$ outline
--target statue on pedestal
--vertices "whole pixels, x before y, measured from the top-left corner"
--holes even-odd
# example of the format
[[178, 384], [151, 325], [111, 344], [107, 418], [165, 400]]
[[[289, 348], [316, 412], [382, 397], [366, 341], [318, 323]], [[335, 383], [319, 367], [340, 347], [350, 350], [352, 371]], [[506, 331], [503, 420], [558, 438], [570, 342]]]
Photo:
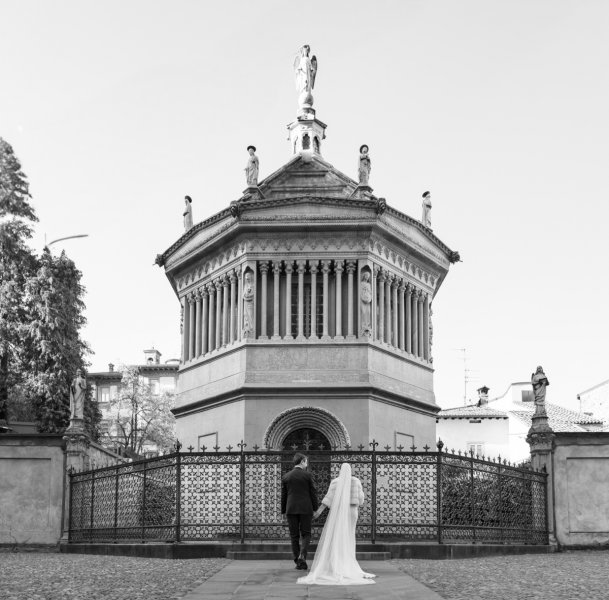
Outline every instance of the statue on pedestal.
[[190, 196], [185, 196], [185, 207], [183, 215], [183, 218], [185, 231], [189, 231], [189, 229], [193, 227], [192, 206], [192, 200]]
[[243, 303], [243, 337], [246, 338], [252, 337], [254, 330], [254, 291], [252, 281], [252, 274], [249, 270], [245, 275], [244, 280]]
[[368, 155], [369, 150], [368, 146], [365, 144], [360, 147], [360, 151], [358, 171], [359, 185], [364, 186], [368, 186], [370, 172], [371, 170], [371, 160], [369, 154]]
[[432, 206], [431, 201], [431, 195], [429, 191], [425, 191], [422, 196], [423, 200], [422, 203], [422, 218], [421, 220], [424, 226], [431, 229], [431, 210]]
[[245, 168], [246, 178], [247, 183], [248, 187], [256, 187], [258, 182], [259, 162], [258, 158], [255, 153], [257, 151], [255, 146], [250, 145], [246, 148], [249, 154], [248, 162]]
[[360, 315], [361, 317], [361, 335], [364, 337], [371, 337], [372, 333], [371, 313], [372, 293], [372, 288], [370, 282], [370, 272], [365, 271], [362, 276], [360, 293], [361, 301]]
[[300, 110], [300, 114], [306, 114], [313, 104], [313, 97], [311, 93], [314, 86], [317, 69], [317, 60], [315, 56], [309, 57], [310, 49], [310, 45], [303, 45], [299, 50], [294, 61], [294, 70], [296, 89], [299, 94], [298, 102]]
[[531, 379], [535, 399], [536, 411], [537, 413], [537, 407], [542, 407], [545, 412], [545, 403], [546, 389], [549, 384], [549, 382], [541, 366], [538, 366], [535, 373], [532, 374]]
[[77, 369], [76, 376], [70, 387], [70, 420], [84, 420], [84, 401], [86, 390], [86, 381], [84, 377], [83, 378], [81, 369]]

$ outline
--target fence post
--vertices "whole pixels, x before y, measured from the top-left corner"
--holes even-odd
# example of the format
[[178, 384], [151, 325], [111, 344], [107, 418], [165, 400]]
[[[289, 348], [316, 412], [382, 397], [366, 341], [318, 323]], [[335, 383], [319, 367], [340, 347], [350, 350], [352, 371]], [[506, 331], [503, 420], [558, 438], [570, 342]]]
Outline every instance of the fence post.
[[94, 472], [92, 469], [91, 474], [91, 503], [90, 518], [89, 541], [92, 542], [93, 533], [94, 513]]
[[469, 452], [471, 453], [470, 459], [471, 463], [470, 472], [470, 488], [471, 522], [473, 538], [473, 543], [476, 543], [476, 538], [475, 515], [475, 504], [474, 481], [474, 463], [473, 450]]
[[368, 444], [372, 447], [371, 470], [371, 496], [372, 500], [371, 507], [371, 543], [376, 544], [376, 448], [379, 444], [374, 440]]
[[178, 544], [181, 540], [181, 463], [181, 454], [178, 449], [176, 456], [176, 496], [175, 500], [176, 512], [176, 522], [175, 539]]
[[72, 542], [72, 527], [73, 505], [73, 491], [74, 487], [73, 476], [74, 474], [73, 467], [70, 467], [68, 471], [69, 478], [68, 480], [69, 482], [68, 487], [69, 491], [68, 514], [68, 542]]
[[437, 524], [438, 544], [443, 544], [442, 514], [442, 449], [444, 445], [441, 439], [437, 443], [437, 462], [436, 485], [436, 495], [437, 505], [436, 509], [437, 519]]
[[144, 461], [143, 466], [143, 476], [142, 499], [142, 528], [141, 533], [142, 543], [145, 543], [145, 528], [146, 518], [145, 514], [146, 498], [146, 490], [147, 474], [146, 469], [147, 465], [147, 461]]
[[503, 506], [502, 473], [502, 468], [499, 462], [498, 471], [498, 507], [500, 530], [500, 542], [504, 544], [504, 529], [503, 525], [504, 523]]
[[245, 462], [244, 447], [247, 445], [242, 441], [237, 445], [240, 447], [240, 539], [242, 545], [245, 540]]
[[117, 463], [116, 467], [115, 488], [115, 496], [114, 519], [114, 542], [117, 543], [118, 541], [117, 529], [118, 527], [118, 505], [119, 483], [119, 466]]

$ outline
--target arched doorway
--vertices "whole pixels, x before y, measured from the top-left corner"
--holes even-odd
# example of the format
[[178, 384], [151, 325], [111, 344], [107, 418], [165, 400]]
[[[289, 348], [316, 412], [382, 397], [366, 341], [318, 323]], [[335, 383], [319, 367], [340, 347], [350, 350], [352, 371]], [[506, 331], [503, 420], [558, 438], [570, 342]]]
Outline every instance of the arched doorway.
[[311, 450], [330, 450], [331, 446], [330, 442], [326, 436], [319, 430], [312, 428], [300, 428], [292, 431], [286, 435], [282, 443], [283, 449], [288, 450], [307, 452]]

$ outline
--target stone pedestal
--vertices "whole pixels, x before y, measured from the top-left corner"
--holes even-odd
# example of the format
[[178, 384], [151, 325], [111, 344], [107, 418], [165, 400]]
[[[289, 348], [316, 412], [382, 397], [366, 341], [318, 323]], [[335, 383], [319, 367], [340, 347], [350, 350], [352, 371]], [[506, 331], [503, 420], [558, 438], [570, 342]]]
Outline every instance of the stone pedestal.
[[243, 201], [264, 199], [264, 195], [258, 186], [248, 186], [243, 192]]
[[554, 520], [553, 479], [553, 466], [552, 462], [553, 446], [555, 435], [548, 422], [547, 413], [543, 404], [538, 404], [532, 419], [532, 425], [528, 432], [526, 440], [530, 447], [531, 453], [531, 465], [533, 469], [543, 471], [548, 474], [547, 485], [547, 506], [549, 541], [551, 545], [557, 545], [555, 534]]

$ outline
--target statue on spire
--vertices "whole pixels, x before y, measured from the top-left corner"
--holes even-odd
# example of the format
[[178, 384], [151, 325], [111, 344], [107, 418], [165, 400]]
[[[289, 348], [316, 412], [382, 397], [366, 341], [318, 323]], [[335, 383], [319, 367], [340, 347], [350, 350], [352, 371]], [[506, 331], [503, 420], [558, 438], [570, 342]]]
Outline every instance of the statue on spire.
[[312, 92], [314, 86], [317, 69], [317, 60], [315, 56], [310, 57], [310, 45], [303, 45], [299, 50], [294, 60], [294, 69], [296, 89], [299, 94], [298, 102], [299, 104], [299, 116], [307, 114], [312, 112], [313, 99]]

